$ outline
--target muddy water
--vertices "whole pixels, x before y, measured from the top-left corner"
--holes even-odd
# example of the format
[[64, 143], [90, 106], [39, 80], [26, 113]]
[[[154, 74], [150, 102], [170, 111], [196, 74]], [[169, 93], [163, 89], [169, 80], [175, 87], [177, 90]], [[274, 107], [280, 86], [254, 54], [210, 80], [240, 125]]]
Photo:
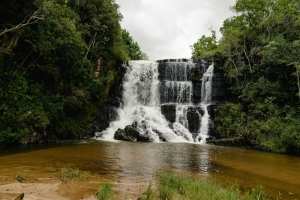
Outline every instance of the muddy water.
[[166, 171], [186, 174], [198, 177], [211, 176], [216, 178], [224, 182], [229, 181], [236, 181], [242, 186], [256, 187], [258, 185], [263, 185], [267, 193], [277, 198], [280, 192], [282, 199], [300, 199], [300, 157], [268, 153], [246, 149], [205, 145], [178, 143], [143, 143], [123, 142], [115, 143], [90, 140], [76, 142], [75, 144], [65, 143], [53, 145], [40, 145], [11, 149], [4, 149], [0, 150], [0, 178], [12, 176], [21, 168], [29, 167], [37, 173], [46, 173], [45, 168], [54, 167], [60, 167], [70, 165], [85, 170], [89, 170], [92, 174], [96, 174], [104, 180], [118, 183], [127, 182], [132, 188], [141, 183], [146, 184], [153, 179], [154, 172], [161, 171]]

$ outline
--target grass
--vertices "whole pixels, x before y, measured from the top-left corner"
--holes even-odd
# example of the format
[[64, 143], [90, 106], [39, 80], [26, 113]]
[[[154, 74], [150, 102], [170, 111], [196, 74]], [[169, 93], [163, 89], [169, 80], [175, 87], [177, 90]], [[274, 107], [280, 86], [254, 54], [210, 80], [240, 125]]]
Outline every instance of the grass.
[[[238, 185], [233, 183], [228, 183], [225, 185], [223, 185], [219, 182], [215, 180], [209, 179], [197, 179], [190, 177], [179, 176], [170, 174], [156, 174], [157, 182], [154, 187], [151, 182], [148, 187], [144, 193], [142, 193], [138, 200], [268, 200], [272, 198], [267, 195], [264, 191], [263, 186], [258, 186], [257, 188], [253, 188], [249, 190], [240, 190]], [[99, 200], [113, 200], [115, 196], [112, 190], [112, 184], [107, 183], [100, 187], [99, 188], [96, 197]]]
[[264, 193], [262, 186], [243, 192], [240, 190], [236, 184], [228, 184], [225, 186], [222, 185], [217, 181], [209, 179], [202, 179], [200, 180], [188, 177], [178, 176], [166, 174], [158, 174], [157, 177], [158, 181], [155, 190], [150, 184], [146, 192], [144, 192], [140, 199], [143, 200], [178, 200], [176, 199], [185, 200], [248, 200], [263, 200], [272, 199]]
[[78, 179], [83, 180], [87, 179], [90, 173], [89, 171], [84, 171], [77, 168], [73, 168], [69, 166], [68, 166], [60, 169], [59, 174], [60, 179], [65, 182], [71, 180], [76, 180]]
[[108, 183], [104, 184], [103, 186], [99, 187], [98, 191], [96, 196], [98, 200], [106, 200], [113, 199], [114, 194], [113, 193], [112, 188], [112, 184]]
[[47, 171], [52, 172], [57, 172], [58, 170], [58, 169], [52, 166], [48, 166], [46, 167]]
[[26, 174], [24, 170], [20, 170], [17, 174], [16, 178], [18, 181], [19, 182], [23, 182], [26, 178]]

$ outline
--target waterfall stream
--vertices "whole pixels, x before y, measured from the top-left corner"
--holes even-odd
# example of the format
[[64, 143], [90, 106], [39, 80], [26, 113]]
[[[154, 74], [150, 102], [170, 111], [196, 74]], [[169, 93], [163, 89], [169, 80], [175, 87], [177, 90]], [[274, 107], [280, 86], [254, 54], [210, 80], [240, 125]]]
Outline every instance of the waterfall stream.
[[[159, 63], [155, 61], [129, 61], [123, 83], [123, 105], [117, 111], [119, 116], [117, 120], [110, 123], [110, 126], [104, 131], [100, 133], [96, 133], [96, 137], [101, 140], [113, 141], [116, 131], [123, 129], [129, 126], [134, 128], [144, 138], [148, 138], [148, 141], [157, 142], [163, 141], [172, 142], [188, 142], [205, 143], [205, 139], [208, 137], [209, 127], [209, 116], [207, 108], [211, 100], [211, 96], [213, 69], [212, 64], [203, 75], [202, 82], [201, 103], [193, 103], [192, 99], [193, 93], [193, 87], [190, 70], [195, 65], [191, 62], [166, 62], [165, 67], [164, 81], [159, 81]], [[161, 107], [165, 105], [171, 105], [175, 107], [174, 112], [176, 116], [173, 122], [168, 121], [162, 112]], [[194, 118], [200, 127], [189, 125], [189, 116], [192, 110], [192, 115], [197, 115], [196, 119]], [[191, 132], [192, 128], [196, 129]]]

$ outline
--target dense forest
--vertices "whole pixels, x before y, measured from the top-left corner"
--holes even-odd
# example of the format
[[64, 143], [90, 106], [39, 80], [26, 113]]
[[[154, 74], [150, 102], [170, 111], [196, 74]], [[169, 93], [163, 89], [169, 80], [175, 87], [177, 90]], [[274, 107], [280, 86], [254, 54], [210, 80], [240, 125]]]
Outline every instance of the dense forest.
[[[147, 55], [143, 52], [127, 31], [121, 28], [120, 23], [122, 17], [114, 0], [43, 0], [23, 1], [1, 0], [0, 9], [2, 15], [0, 33], [0, 147], [14, 143], [29, 143], [68, 138], [75, 138], [89, 130], [97, 115], [97, 108], [103, 104], [115, 82], [120, 81], [122, 68], [121, 63], [126, 60], [134, 60], [147, 59]], [[223, 37], [218, 39], [215, 31], [211, 29], [211, 36], [202, 36], [192, 47], [192, 58], [214, 61], [216, 69], [224, 72], [228, 89], [227, 102], [220, 109], [216, 119], [216, 129], [217, 137], [241, 137], [250, 145], [273, 152], [300, 154], [300, 4], [299, 0], [238, 0], [231, 8], [237, 15], [225, 20], [220, 30]]]
[[109, 93], [111, 86], [120, 79], [121, 61], [147, 59], [147, 55], [143, 52], [127, 31], [121, 28], [120, 23], [122, 16], [118, 10], [119, 6], [112, 0], [40, 0], [24, 1], [2, 0], [0, 6], [0, 11], [2, 15], [0, 22], [0, 141], [0, 147], [11, 143], [29, 143], [68, 138], [74, 138], [88, 130], [96, 115], [96, 107], [101, 105]]
[[216, 67], [224, 72], [228, 88], [227, 102], [220, 110], [216, 122], [216, 131], [219, 137], [229, 137], [238, 136], [243, 138], [250, 144], [262, 149], [275, 152], [300, 154], [300, 87], [299, 83], [300, 57], [300, 0], [237, 0], [235, 5], [230, 8], [237, 14], [233, 17], [225, 20], [220, 30], [222, 35], [221, 39], [217, 39], [215, 31], [211, 30], [211, 36], [202, 36], [192, 47], [193, 52], [192, 57], [195, 58], [214, 60]]

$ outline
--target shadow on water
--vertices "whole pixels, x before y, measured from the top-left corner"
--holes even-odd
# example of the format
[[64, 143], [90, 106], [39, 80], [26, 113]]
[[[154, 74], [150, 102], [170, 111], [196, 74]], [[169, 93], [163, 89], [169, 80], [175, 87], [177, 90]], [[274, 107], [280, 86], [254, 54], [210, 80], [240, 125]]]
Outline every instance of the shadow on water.
[[52, 145], [37, 145], [11, 149], [2, 149], [0, 152], [0, 176], [22, 166], [33, 166], [37, 170], [44, 168], [49, 165], [63, 167], [61, 166], [71, 165], [84, 170], [88, 170], [112, 181], [137, 180], [142, 181], [146, 183], [153, 179], [153, 174], [158, 171], [163, 171], [186, 174], [196, 177], [206, 177], [210, 176], [225, 182], [230, 181], [237, 182], [241, 185], [246, 185], [250, 187], [255, 187], [261, 184], [266, 188], [266, 192], [275, 197], [277, 197], [280, 191], [283, 199], [300, 199], [300, 157], [261, 152], [247, 149], [183, 143], [159, 143], [107, 142], [91, 140], [84, 140], [70, 143], [68, 142]]

